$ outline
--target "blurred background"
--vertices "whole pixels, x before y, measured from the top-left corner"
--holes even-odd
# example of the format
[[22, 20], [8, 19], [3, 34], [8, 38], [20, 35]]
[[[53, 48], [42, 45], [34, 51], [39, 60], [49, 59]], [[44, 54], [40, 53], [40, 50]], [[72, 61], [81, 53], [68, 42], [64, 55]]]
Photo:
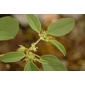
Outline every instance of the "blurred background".
[[[47, 28], [51, 23], [56, 21], [60, 19], [61, 18], [65, 18], [70, 17], [74, 19], [75, 19], [75, 26], [73, 30], [68, 34], [64, 36], [59, 37], [55, 37], [56, 39], [62, 43], [65, 47], [67, 52], [66, 56], [63, 56], [63, 55], [56, 47], [49, 43], [43, 42], [44, 41], [40, 42], [37, 46], [39, 47], [37, 54], [41, 56], [46, 54], [50, 54], [54, 55], [61, 60], [66, 67], [67, 67], [68, 71], [80, 71], [85, 70], [85, 15], [83, 14], [36, 14], [36, 16], [38, 16], [42, 24], [42, 29], [47, 29]], [[31, 43], [35, 42], [38, 38], [38, 36], [36, 32], [32, 30], [28, 24], [26, 17], [26, 15], [24, 14], [5, 14], [7, 15], [3, 14], [0, 14], [0, 18], [6, 16], [11, 16], [15, 18], [20, 24], [20, 29], [18, 33], [14, 39], [6, 41], [0, 41], [0, 54], [2, 54], [12, 51], [16, 51], [19, 46], [19, 45], [23, 45], [29, 48], [31, 44]], [[25, 63], [24, 61], [18, 61], [20, 62], [12, 63], [6, 63], [0, 62], [0, 70], [3, 71], [5, 70], [10, 71], [22, 71], [24, 69]], [[41, 64], [37, 62], [36, 61], [36, 65], [40, 68], [41, 68]]]

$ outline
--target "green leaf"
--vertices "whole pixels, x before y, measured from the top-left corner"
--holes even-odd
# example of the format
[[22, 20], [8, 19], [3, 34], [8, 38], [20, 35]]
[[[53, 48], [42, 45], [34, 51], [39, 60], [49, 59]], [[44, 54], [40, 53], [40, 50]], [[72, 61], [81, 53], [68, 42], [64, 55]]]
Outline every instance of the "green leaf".
[[50, 55], [47, 55], [43, 56], [40, 58], [44, 60], [48, 62], [46, 63], [42, 63], [43, 69], [45, 71], [66, 71], [67, 69], [66, 68], [59, 59], [56, 58], [56, 56]]
[[14, 62], [20, 61], [20, 60], [24, 58], [25, 54], [24, 56], [24, 52], [10, 52], [6, 54], [1, 57], [1, 61], [5, 63]]
[[6, 40], [13, 39], [16, 35], [19, 29], [19, 25], [17, 21], [13, 18], [9, 16], [1, 18], [0, 19], [0, 40]]
[[61, 19], [51, 24], [48, 28], [48, 29], [47, 33], [54, 36], [62, 36], [70, 32], [74, 26], [75, 24], [74, 20], [71, 18], [64, 18], [62, 19]]
[[66, 55], [66, 51], [64, 47], [61, 43], [56, 40], [50, 40], [51, 43], [55, 46], [62, 52], [64, 56]]
[[32, 29], [37, 32], [40, 33], [41, 29], [41, 24], [39, 20], [36, 16], [32, 14], [28, 14], [27, 16], [28, 22]]
[[27, 62], [27, 64], [25, 66], [24, 71], [39, 71], [39, 68], [32, 62], [31, 61]]

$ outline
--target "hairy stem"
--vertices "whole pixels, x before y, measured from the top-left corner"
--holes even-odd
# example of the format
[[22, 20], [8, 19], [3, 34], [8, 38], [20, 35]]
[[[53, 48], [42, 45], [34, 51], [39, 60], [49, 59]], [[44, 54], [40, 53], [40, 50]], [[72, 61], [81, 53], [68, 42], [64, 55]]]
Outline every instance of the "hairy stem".
[[37, 47], [36, 46], [40, 41], [42, 39], [38, 39], [36, 42], [31, 44], [31, 47], [26, 51], [30, 52], [28, 51], [35, 51], [33, 52], [37, 51]]
[[39, 39], [33, 44], [37, 45], [40, 41], [42, 39]]

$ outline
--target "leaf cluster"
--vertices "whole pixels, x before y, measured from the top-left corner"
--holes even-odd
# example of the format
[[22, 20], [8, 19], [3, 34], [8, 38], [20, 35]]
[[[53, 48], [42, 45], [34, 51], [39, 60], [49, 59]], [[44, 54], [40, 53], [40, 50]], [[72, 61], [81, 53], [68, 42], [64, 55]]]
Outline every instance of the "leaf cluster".
[[[26, 14], [28, 21], [28, 22], [31, 28], [36, 32], [37, 32], [40, 38], [34, 43], [32, 43], [30, 48], [27, 48], [21, 45], [20, 44], [20, 48], [15, 52], [10, 52], [6, 54], [3, 54], [0, 59], [2, 62], [7, 63], [20, 61], [21, 59], [25, 59], [26, 63], [24, 70], [27, 71], [39, 71], [40, 69], [36, 66], [34, 62], [38, 61], [39, 62], [41, 63], [44, 71], [65, 71], [66, 69], [66, 68], [63, 64], [56, 56], [50, 55], [45, 55], [40, 57], [40, 56], [34, 53], [31, 52], [33, 51], [37, 51], [38, 47], [37, 49], [36, 44], [38, 44], [40, 40], [42, 40], [46, 42], [48, 42], [52, 44], [58, 48], [63, 54], [65, 57], [66, 53], [65, 47], [58, 41], [54, 39], [56, 38], [53, 37], [63, 36], [68, 33], [72, 30], [75, 24], [74, 20], [71, 18], [64, 18], [60, 19], [57, 21], [49, 25], [47, 30], [45, 31], [41, 29], [41, 25], [40, 21], [36, 16], [32, 14], [28, 14], [27, 16]], [[4, 17], [0, 19], [0, 40], [6, 40], [13, 39], [16, 35], [19, 29], [19, 24], [14, 18], [10, 17]]]

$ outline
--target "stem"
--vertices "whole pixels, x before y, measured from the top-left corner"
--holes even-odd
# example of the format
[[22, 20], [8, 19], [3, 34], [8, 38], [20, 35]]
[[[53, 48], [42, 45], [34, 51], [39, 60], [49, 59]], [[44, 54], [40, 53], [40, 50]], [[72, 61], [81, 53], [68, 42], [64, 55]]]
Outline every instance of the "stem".
[[38, 39], [35, 43], [32, 43], [30, 48], [27, 50], [28, 52], [31, 51], [36, 51], [37, 47], [36, 46], [40, 41], [42, 39]]
[[34, 55], [38, 58], [40, 58], [40, 56], [36, 54]]
[[37, 45], [40, 41], [42, 39], [39, 39], [33, 44]]

